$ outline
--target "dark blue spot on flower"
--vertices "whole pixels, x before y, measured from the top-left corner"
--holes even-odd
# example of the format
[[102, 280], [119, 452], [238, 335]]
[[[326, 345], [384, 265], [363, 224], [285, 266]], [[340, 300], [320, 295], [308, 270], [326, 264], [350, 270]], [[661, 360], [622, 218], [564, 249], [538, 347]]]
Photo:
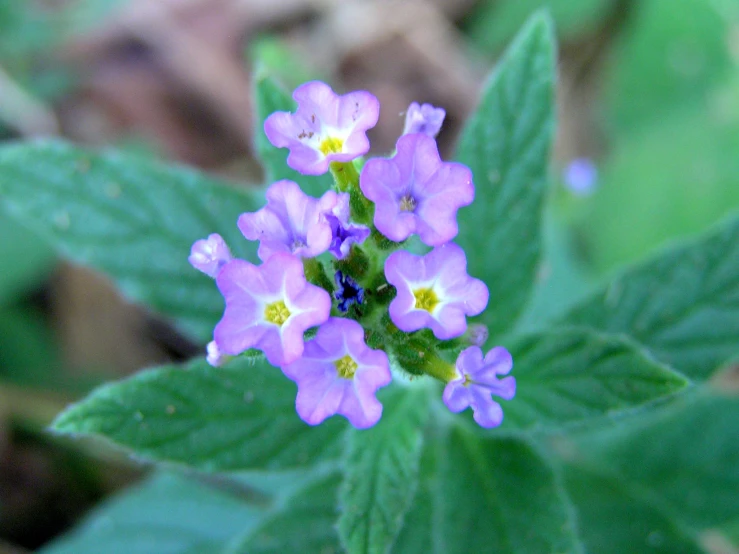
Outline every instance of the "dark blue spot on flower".
[[362, 304], [364, 299], [364, 290], [354, 279], [340, 271], [335, 272], [335, 279], [338, 287], [334, 294], [335, 297], [338, 301], [338, 309], [342, 312], [347, 312], [350, 306], [354, 304]]

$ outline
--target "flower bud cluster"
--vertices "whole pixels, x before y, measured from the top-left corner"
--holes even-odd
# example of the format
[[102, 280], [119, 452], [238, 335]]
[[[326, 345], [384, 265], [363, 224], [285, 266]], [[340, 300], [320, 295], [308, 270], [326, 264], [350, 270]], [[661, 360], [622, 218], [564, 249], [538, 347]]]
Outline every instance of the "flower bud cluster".
[[458, 233], [457, 211], [475, 199], [471, 170], [462, 164], [441, 161], [435, 139], [445, 116], [444, 109], [413, 103], [407, 111], [405, 129], [391, 158], [369, 158], [359, 171], [354, 161], [365, 155], [371, 147], [365, 133], [379, 121], [379, 101], [366, 90], [337, 95], [323, 82], [309, 82], [295, 89], [293, 96], [298, 105], [296, 112], [276, 112], [265, 120], [265, 133], [273, 145], [290, 149], [287, 164], [304, 176], [332, 172], [336, 187], [317, 198], [308, 197], [294, 181], [282, 180], [269, 185], [264, 208], [240, 216], [237, 225], [246, 239], [258, 242], [259, 266], [233, 257], [223, 239], [215, 234], [194, 243], [189, 261], [196, 268], [214, 278], [227, 306], [208, 347], [208, 362], [216, 366], [251, 349], [261, 350], [269, 363], [280, 368], [298, 387], [296, 410], [304, 421], [314, 426], [333, 414], [343, 415], [358, 429], [377, 424], [383, 411], [376, 392], [391, 382], [394, 369], [413, 376], [428, 375], [446, 383], [442, 399], [453, 413], [472, 407], [476, 423], [489, 428], [501, 424], [503, 411], [492, 395], [508, 400], [515, 394], [511, 355], [500, 346], [484, 355], [480, 347], [487, 337], [487, 329], [477, 324], [468, 329], [467, 318], [481, 314], [488, 304], [487, 285], [467, 273], [466, 252], [452, 241]]

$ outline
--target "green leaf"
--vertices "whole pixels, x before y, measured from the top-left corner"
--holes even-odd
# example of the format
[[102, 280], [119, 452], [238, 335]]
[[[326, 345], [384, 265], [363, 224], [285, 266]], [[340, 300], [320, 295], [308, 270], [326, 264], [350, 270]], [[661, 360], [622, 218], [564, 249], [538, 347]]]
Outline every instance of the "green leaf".
[[265, 512], [264, 507], [233, 491], [208, 486], [204, 483], [174, 474], [161, 473], [121, 493], [97, 508], [74, 530], [41, 550], [45, 554], [207, 554], [220, 552], [233, 537], [255, 527]]
[[[251, 60], [258, 78], [269, 76], [270, 79], [278, 81], [283, 90], [291, 90], [303, 83], [313, 80], [329, 81], [329, 76], [318, 69], [306, 57], [307, 51], [298, 48], [286, 37], [273, 34], [268, 34], [255, 37], [255, 39], [249, 41], [246, 54]], [[286, 91], [281, 94], [291, 103], [290, 96]], [[295, 106], [290, 104], [291, 109]]]
[[684, 378], [647, 356], [642, 348], [622, 338], [599, 334], [585, 329], [568, 329], [559, 331], [542, 331], [513, 339], [508, 346], [513, 356], [514, 366], [512, 373], [516, 378], [517, 394], [513, 400], [505, 403], [504, 428], [550, 428], [578, 422], [587, 423], [598, 417], [617, 415], [679, 391], [688, 384]]
[[683, 527], [699, 531], [715, 527], [739, 517], [739, 443], [736, 439], [739, 425], [739, 398], [715, 395], [703, 390], [699, 394], [684, 395], [671, 404], [669, 408], [653, 412], [636, 423], [615, 426], [610, 431], [587, 434], [564, 448], [570, 459], [580, 460], [590, 467], [599, 467], [617, 477], [624, 487], [640, 491]]
[[0, 305], [15, 299], [18, 295], [28, 291], [31, 287], [39, 285], [41, 281], [50, 271], [55, 260], [54, 253], [45, 242], [13, 220], [6, 217], [0, 217], [0, 260], [12, 260], [12, 263], [4, 263], [3, 268], [0, 272]]
[[498, 0], [494, 2], [479, 2], [476, 7], [465, 19], [465, 29], [474, 46], [486, 53], [496, 54], [514, 34], [532, 12], [543, 7], [548, 8], [555, 23], [559, 34], [562, 38], [571, 39], [593, 30], [608, 14], [615, 0]]
[[560, 316], [595, 289], [583, 263], [577, 258], [569, 233], [557, 219], [553, 213], [549, 213], [545, 221], [544, 252], [541, 274], [538, 279], [530, 301], [517, 326], [517, 331], [540, 329], [548, 327], [548, 323]]
[[212, 336], [212, 329], [222, 314], [223, 302], [212, 280], [192, 268], [187, 261], [192, 242], [213, 233], [221, 233], [236, 255], [244, 258], [255, 248], [239, 234], [236, 223], [239, 213], [256, 209], [254, 202], [242, 192], [222, 185], [188, 169], [168, 167], [115, 152], [96, 154], [59, 142], [41, 142], [28, 144], [14, 144], [0, 148], [0, 207], [53, 244], [63, 255], [76, 262], [102, 270], [112, 277], [127, 295], [173, 318], [184, 329], [203, 341]]
[[629, 335], [648, 348], [653, 355], [696, 380], [705, 380], [725, 361], [739, 352], [739, 219], [734, 219], [710, 235], [687, 245], [670, 250], [659, 257], [627, 272], [574, 309], [562, 319], [562, 323], [589, 326], [610, 333], [621, 333]]
[[471, 275], [482, 278], [491, 290], [491, 303], [484, 317], [493, 335], [512, 327], [528, 299], [534, 282], [541, 251], [541, 223], [547, 186], [547, 167], [554, 126], [553, 92], [555, 76], [555, 46], [552, 25], [547, 15], [538, 14], [532, 18], [519, 35], [485, 85], [481, 103], [462, 132], [456, 159], [472, 168], [476, 190], [475, 203], [460, 211], [460, 233], [457, 240], [461, 246], [477, 254], [468, 258], [468, 269]]
[[121, 446], [131, 449], [137, 456], [158, 461], [173, 461], [208, 470], [225, 470], [298, 467], [336, 454], [344, 426], [340, 418], [334, 418], [317, 427], [310, 427], [298, 418], [294, 407], [296, 388], [279, 370], [262, 361], [254, 362], [239, 358], [220, 368], [212, 368], [202, 358], [183, 367], [169, 366], [144, 372], [124, 381], [101, 387], [80, 403], [73, 405], [58, 416], [51, 428], [57, 432], [75, 435], [99, 435]]
[[723, 531], [727, 537], [735, 546], [739, 547], [739, 518], [723, 527]]
[[571, 510], [556, 482], [552, 471], [532, 447], [522, 441], [511, 438], [483, 438], [460, 428], [454, 428], [438, 453], [435, 502], [437, 511], [433, 526], [425, 531], [433, 534], [435, 545], [433, 552], [446, 554], [496, 551], [500, 554], [539, 554], [545, 552], [569, 553], [581, 551], [574, 532]]
[[345, 461], [345, 479], [340, 490], [339, 502], [341, 513], [338, 524], [339, 533], [346, 551], [354, 553], [368, 553], [387, 552], [401, 528], [404, 516], [410, 505], [417, 485], [419, 459], [421, 454], [423, 428], [429, 412], [430, 397], [427, 387], [419, 386], [409, 388], [396, 386], [382, 398], [384, 408], [382, 420], [370, 430], [353, 431], [349, 436], [349, 443]]
[[581, 552], [573, 527], [573, 514], [549, 467], [535, 450], [525, 442], [512, 438], [485, 438], [461, 428], [447, 429], [438, 426], [426, 441], [420, 465], [420, 483], [411, 509], [406, 515], [405, 524], [392, 551], [401, 554], [445, 554], [494, 551], [498, 554], [516, 554], [554, 552], [563, 554]]
[[264, 122], [269, 115], [276, 111], [285, 111], [294, 112], [297, 106], [287, 91], [272, 78], [258, 69], [255, 76], [254, 95], [256, 107], [258, 125], [255, 131], [256, 150], [262, 162], [265, 172], [265, 179], [268, 184], [283, 179], [288, 179], [298, 183], [305, 193], [318, 197], [333, 187], [333, 181], [329, 173], [319, 176], [310, 176], [302, 175], [288, 166], [286, 161], [289, 150], [275, 147], [268, 140], [264, 132]]
[[418, 485], [409, 510], [405, 515], [402, 528], [392, 548], [392, 553], [403, 554], [440, 554], [440, 547], [433, 530], [436, 505], [436, 493], [438, 462], [441, 455], [439, 435], [446, 431], [446, 427], [436, 426], [429, 426], [434, 428], [430, 430], [421, 453], [418, 474]]
[[308, 484], [284, 503], [284, 508], [277, 511], [244, 537], [233, 541], [224, 554], [280, 554], [297, 552], [328, 554], [338, 554], [342, 551], [335, 528], [337, 514], [336, 503], [337, 490], [340, 482], [340, 473], [334, 472], [316, 479]]
[[622, 482], [593, 468], [565, 466], [563, 474], [565, 484], [571, 500], [578, 511], [578, 526], [581, 538], [588, 552], [604, 554], [700, 554], [704, 551], [697, 545], [691, 533], [679, 527], [670, 516], [651, 504], [649, 498], [639, 490], [630, 488]]
[[[19, 4], [10, 0], [0, 0], [0, 55], [5, 65], [9, 65], [15, 78], [19, 78], [24, 81], [31, 78], [33, 57], [49, 52], [59, 44], [59, 29], [54, 11], [47, 11], [26, 5]], [[37, 72], [41, 68], [35, 67]]]
[[2, 307], [0, 311], [0, 379], [12, 382], [21, 386], [62, 388], [71, 384], [70, 376], [59, 375], [62, 365], [59, 350], [48, 324], [39, 311], [28, 305]]
[[[703, 0], [675, 0], [671, 2], [660, 0], [642, 0], [630, 7], [630, 20], [618, 38], [606, 69], [603, 87], [608, 118], [616, 131], [623, 135], [631, 134], [647, 125], [665, 120], [671, 110], [682, 110], [688, 105], [703, 105], [710, 100], [710, 89], [735, 70], [731, 52], [726, 46], [736, 19], [720, 13], [719, 2], [707, 2]], [[734, 2], [731, 9], [737, 10]]]
[[689, 237], [705, 230], [739, 208], [739, 189], [736, 177], [739, 173], [739, 157], [733, 154], [739, 150], [739, 73], [730, 85], [713, 92], [716, 97], [732, 100], [722, 105], [722, 116], [718, 117], [701, 103], [691, 109], [681, 109], [638, 132], [623, 135], [613, 142], [608, 158], [599, 169], [600, 174], [599, 185], [594, 194], [584, 200], [586, 210], [580, 221], [581, 238], [592, 262], [600, 271], [606, 271], [643, 258], [668, 240], [680, 237]]

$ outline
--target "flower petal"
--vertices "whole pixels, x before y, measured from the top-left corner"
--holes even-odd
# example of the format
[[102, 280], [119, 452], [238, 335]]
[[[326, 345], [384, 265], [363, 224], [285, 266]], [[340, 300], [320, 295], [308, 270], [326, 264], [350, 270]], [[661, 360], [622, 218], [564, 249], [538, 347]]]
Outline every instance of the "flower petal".
[[471, 392], [472, 396], [472, 400], [471, 404], [473, 411], [473, 418], [481, 427], [488, 428], [498, 427], [502, 423], [503, 417], [503, 412], [501, 407], [497, 402], [493, 401], [489, 394], [487, 395], [483, 393], [478, 389], [472, 388]]
[[443, 401], [449, 410], [455, 413], [461, 412], [470, 406], [472, 399], [469, 389], [463, 385], [464, 380], [460, 379], [447, 383], [443, 393]]

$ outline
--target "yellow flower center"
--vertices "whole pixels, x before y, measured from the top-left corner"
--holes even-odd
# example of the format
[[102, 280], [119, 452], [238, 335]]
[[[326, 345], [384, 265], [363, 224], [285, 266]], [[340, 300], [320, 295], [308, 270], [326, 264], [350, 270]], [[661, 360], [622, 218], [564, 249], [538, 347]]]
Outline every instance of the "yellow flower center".
[[359, 365], [348, 355], [345, 356], [334, 362], [338, 373], [340, 377], [348, 379], [353, 378], [354, 375]]
[[321, 142], [319, 149], [325, 156], [332, 153], [341, 153], [343, 146], [343, 140], [336, 138], [332, 137], [328, 137]]
[[406, 195], [401, 198], [400, 203], [400, 210], [406, 212], [410, 212], [414, 211], [417, 205], [417, 201], [412, 195]]
[[432, 288], [421, 288], [414, 291], [413, 292], [415, 299], [415, 308], [432, 312], [433, 310], [439, 302], [438, 297]]
[[291, 314], [284, 301], [280, 300], [269, 304], [265, 307], [264, 316], [266, 321], [273, 323], [281, 327], [290, 316]]

